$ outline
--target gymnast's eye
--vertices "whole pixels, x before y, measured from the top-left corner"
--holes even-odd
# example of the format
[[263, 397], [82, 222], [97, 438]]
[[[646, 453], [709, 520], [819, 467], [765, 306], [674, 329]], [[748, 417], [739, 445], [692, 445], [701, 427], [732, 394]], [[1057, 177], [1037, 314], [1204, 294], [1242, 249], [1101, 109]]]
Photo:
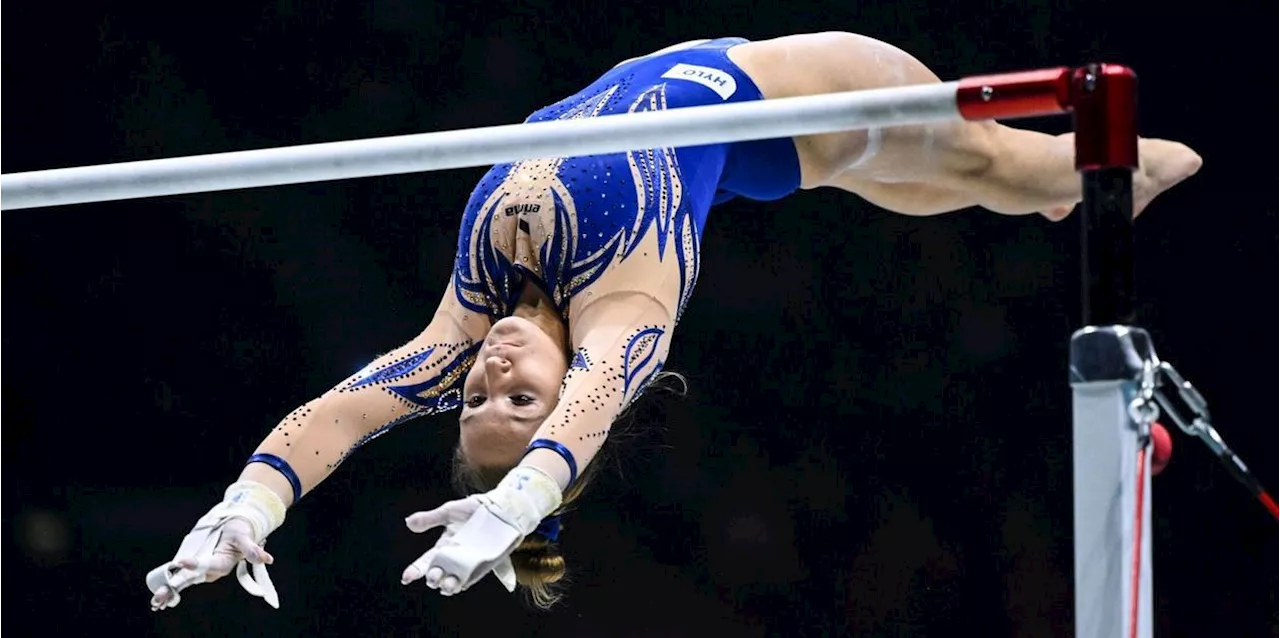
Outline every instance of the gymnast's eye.
[[511, 396], [511, 401], [519, 406], [528, 405], [532, 403], [534, 399], [528, 395], [520, 394]]
[[481, 395], [475, 395], [467, 399], [466, 406], [471, 408], [475, 408], [479, 406], [484, 403], [485, 397]]

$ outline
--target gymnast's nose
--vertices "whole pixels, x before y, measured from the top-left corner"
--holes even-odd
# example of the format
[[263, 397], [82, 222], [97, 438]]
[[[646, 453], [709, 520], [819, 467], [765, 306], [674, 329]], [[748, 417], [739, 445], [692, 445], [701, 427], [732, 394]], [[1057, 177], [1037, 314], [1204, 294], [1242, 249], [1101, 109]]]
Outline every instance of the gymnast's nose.
[[507, 375], [511, 369], [511, 362], [503, 357], [495, 356], [491, 356], [486, 358], [484, 362], [486, 374], [491, 381], [499, 379]]

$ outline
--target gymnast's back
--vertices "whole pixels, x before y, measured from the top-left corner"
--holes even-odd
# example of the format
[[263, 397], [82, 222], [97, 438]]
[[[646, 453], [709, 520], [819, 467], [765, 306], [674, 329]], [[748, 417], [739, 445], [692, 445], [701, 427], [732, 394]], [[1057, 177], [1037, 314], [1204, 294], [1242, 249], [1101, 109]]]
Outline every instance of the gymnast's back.
[[[483, 176], [469, 199], [461, 222], [453, 283], [460, 304], [495, 320], [510, 315], [526, 281], [539, 286], [567, 321], [593, 301], [617, 292], [640, 293], [668, 308], [673, 322], [685, 307], [697, 277], [701, 234], [710, 207], [736, 197], [773, 201], [794, 192], [800, 185], [800, 168], [793, 140], [785, 138], [675, 149], [660, 148], [585, 157], [540, 159], [496, 165]], [[738, 38], [721, 38], [622, 62], [577, 93], [533, 113], [526, 122], [540, 122], [764, 99], [759, 88], [727, 55], [728, 48], [748, 41]]]

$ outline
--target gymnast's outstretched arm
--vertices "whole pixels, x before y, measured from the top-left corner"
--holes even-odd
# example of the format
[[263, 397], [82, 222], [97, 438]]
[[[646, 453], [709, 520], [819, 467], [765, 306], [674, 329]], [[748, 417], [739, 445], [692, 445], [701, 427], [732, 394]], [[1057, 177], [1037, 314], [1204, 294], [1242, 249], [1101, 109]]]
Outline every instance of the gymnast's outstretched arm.
[[173, 560], [147, 574], [153, 609], [177, 606], [183, 588], [218, 579], [236, 569], [241, 584], [251, 593], [278, 607], [278, 599], [264, 568], [274, 560], [262, 547], [267, 536], [284, 522], [286, 508], [325, 479], [355, 449], [394, 426], [415, 417], [448, 410], [461, 404], [461, 384], [489, 327], [488, 319], [461, 307], [450, 284], [430, 324], [414, 340], [378, 358], [368, 367], [287, 415], [260, 444], [234, 484], [226, 490], [224, 500], [202, 517], [183, 541]]
[[489, 327], [488, 319], [463, 308], [456, 299], [454, 288], [450, 283], [431, 323], [411, 341], [381, 356], [365, 368], [284, 417], [258, 447], [254, 455], [270, 455], [287, 463], [297, 477], [297, 486], [271, 463], [249, 463], [239, 478], [260, 482], [281, 496], [286, 504], [291, 504], [295, 493], [304, 495], [326, 478], [349, 454], [368, 441], [407, 420], [452, 409], [461, 404], [461, 384]]
[[[888, 210], [915, 215], [934, 214], [975, 206], [1010, 215], [1041, 213], [1052, 219], [1063, 219], [1081, 199], [1080, 179], [1074, 165], [1073, 135], [1053, 135], [1013, 128], [989, 120], [886, 128], [801, 137], [796, 140], [807, 188], [830, 186], [853, 192]], [[896, 47], [874, 39], [850, 33], [832, 32], [789, 36], [734, 47], [729, 55], [757, 79], [769, 98], [935, 83], [941, 80], [920, 61]], [[1184, 144], [1144, 138], [1139, 146], [1141, 169], [1135, 173], [1135, 215], [1157, 195], [1198, 171], [1202, 159]]]

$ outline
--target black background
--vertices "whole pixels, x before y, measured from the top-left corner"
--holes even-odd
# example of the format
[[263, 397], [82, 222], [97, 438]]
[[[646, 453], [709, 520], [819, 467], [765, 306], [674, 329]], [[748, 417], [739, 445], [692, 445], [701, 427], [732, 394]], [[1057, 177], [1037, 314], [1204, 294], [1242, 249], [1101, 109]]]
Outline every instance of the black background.
[[[661, 636], [1072, 636], [1070, 394], [1066, 379], [1066, 341], [1080, 320], [1078, 225], [968, 211], [932, 219], [900, 218], [839, 192], [804, 192], [778, 203], [735, 202], [713, 211], [706, 229], [702, 277], [667, 364], [691, 378], [687, 397], [656, 394], [639, 405], [615, 449], [617, 462], [567, 520], [563, 541], [574, 579], [567, 600], [551, 614], [530, 613], [491, 580], [453, 600], [397, 583], [399, 571], [430, 544], [404, 530], [402, 516], [449, 499], [447, 454], [457, 433], [448, 414], [404, 425], [364, 449], [296, 509], [270, 542], [283, 609], [275, 612], [228, 581], [191, 590], [177, 610], [150, 614], [143, 575], [166, 559], [279, 417], [421, 330], [448, 275], [459, 213], [480, 169], [4, 213], [4, 264], [4, 628], [22, 635]], [[508, 123], [579, 88], [617, 61], [687, 39], [846, 29], [882, 38], [911, 52], [944, 77], [1105, 60], [1131, 65], [1141, 74], [1141, 133], [1186, 141], [1206, 158], [1202, 173], [1158, 201], [1137, 224], [1139, 323], [1209, 400], [1218, 429], [1273, 490], [1277, 476], [1276, 353], [1276, 191], [1272, 191], [1270, 21], [1244, 4], [956, 1], [600, 3], [238, 0], [215, 3], [9, 3], [3, 49], [3, 173]], [[1157, 636], [1276, 636], [1277, 526], [1194, 440], [1177, 434], [1172, 464], [1154, 483]], [[1069, 120], [1026, 122], [1059, 133]]]

